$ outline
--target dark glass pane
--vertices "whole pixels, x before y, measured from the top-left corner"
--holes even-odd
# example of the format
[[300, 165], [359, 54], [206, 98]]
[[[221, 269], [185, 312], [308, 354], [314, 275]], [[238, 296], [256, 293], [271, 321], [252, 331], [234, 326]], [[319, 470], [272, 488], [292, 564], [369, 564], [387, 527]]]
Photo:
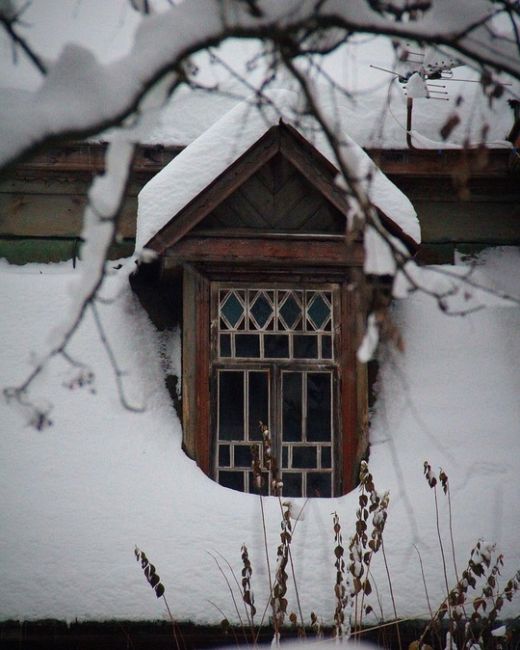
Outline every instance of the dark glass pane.
[[332, 337], [330, 336], [323, 335], [322, 338], [322, 358], [327, 359], [332, 359]]
[[260, 354], [260, 344], [259, 335], [253, 334], [235, 334], [235, 356], [239, 358], [259, 358]]
[[240, 440], [244, 438], [244, 374], [240, 371], [219, 372], [219, 438], [225, 440]]
[[289, 297], [283, 304], [279, 311], [280, 314], [283, 319], [286, 329], [294, 329], [301, 315], [301, 307], [293, 296], [289, 294]]
[[260, 422], [267, 424], [269, 421], [268, 408], [269, 403], [268, 398], [268, 372], [249, 372], [249, 440], [261, 440], [262, 436], [260, 430]]
[[329, 373], [307, 373], [307, 440], [312, 441], [330, 441], [331, 437], [331, 378]]
[[317, 329], [322, 329], [324, 324], [330, 316], [330, 306], [325, 301], [321, 294], [317, 293], [312, 300], [307, 312]]
[[234, 445], [234, 467], [251, 467], [252, 457], [252, 451], [250, 445]]
[[284, 497], [298, 497], [302, 496], [302, 477], [301, 473], [293, 473], [283, 472], [282, 475], [283, 487], [282, 492]]
[[230, 445], [220, 445], [219, 448], [218, 461], [218, 465], [222, 467], [229, 467], [231, 463], [230, 460]]
[[289, 340], [287, 335], [274, 335], [266, 334], [264, 337], [264, 353], [266, 358], [289, 358]]
[[314, 359], [318, 357], [317, 335], [294, 335], [293, 342], [294, 340], [294, 357], [298, 359]]
[[288, 446], [284, 445], [282, 448], [282, 468], [288, 468], [288, 453], [289, 451]]
[[292, 453], [292, 468], [317, 468], [317, 447], [301, 447], [293, 446]]
[[321, 450], [321, 467], [327, 469], [332, 467], [331, 452], [331, 448], [329, 447], [322, 447]]
[[235, 490], [244, 491], [244, 474], [240, 471], [236, 472], [230, 471], [219, 471], [219, 483], [224, 486]]
[[273, 312], [273, 308], [263, 293], [259, 293], [257, 298], [252, 306], [250, 310], [252, 315], [258, 324], [260, 328], [264, 328], [264, 327], [267, 322], [271, 317]]
[[224, 304], [221, 307], [221, 313], [232, 327], [234, 328], [242, 316], [244, 310], [242, 304], [237, 297], [233, 291], [228, 297]]
[[331, 473], [308, 472], [307, 475], [307, 497], [332, 497], [331, 482]]
[[256, 478], [252, 471], [249, 474], [249, 489], [250, 493], [261, 494], [267, 496], [268, 492], [268, 473], [262, 473], [261, 478], [261, 485], [259, 486]]
[[219, 338], [220, 338], [220, 357], [231, 357], [231, 334], [221, 334]]
[[282, 401], [283, 423], [283, 441], [302, 441], [302, 373], [283, 373], [283, 396]]

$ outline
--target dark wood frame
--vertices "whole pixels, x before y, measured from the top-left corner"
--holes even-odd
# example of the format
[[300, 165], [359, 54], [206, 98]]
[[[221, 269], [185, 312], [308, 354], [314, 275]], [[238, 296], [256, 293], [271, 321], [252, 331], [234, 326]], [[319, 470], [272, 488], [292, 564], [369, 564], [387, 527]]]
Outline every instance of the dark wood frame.
[[[337, 436], [335, 486], [336, 496], [348, 491], [356, 485], [358, 465], [366, 450], [367, 393], [366, 388], [366, 367], [357, 361], [356, 352], [364, 324], [360, 317], [360, 292], [363, 275], [359, 268], [333, 268], [311, 269], [304, 267], [265, 272], [245, 267], [230, 269], [225, 265], [190, 265], [185, 267], [183, 283], [183, 304], [184, 322], [191, 325], [183, 328], [183, 425], [185, 450], [210, 477], [213, 470], [213, 434], [212, 395], [216, 395], [212, 371], [212, 343], [216, 334], [216, 322], [211, 313], [211, 284], [220, 282], [259, 285], [312, 286], [333, 283], [339, 285], [339, 301], [335, 337], [337, 372], [336, 404], [335, 411]], [[267, 360], [258, 360], [258, 367], [270, 365]], [[298, 278], [306, 278], [302, 285], [298, 284]], [[297, 368], [298, 362], [291, 362], [291, 367]]]
[[[159, 255], [162, 277], [182, 277], [183, 292], [183, 376], [182, 380], [184, 448], [206, 474], [212, 474], [212, 425], [211, 402], [214, 389], [211, 384], [211, 345], [215, 324], [210, 311], [210, 290], [212, 282], [299, 285], [337, 283], [340, 287], [340, 304], [336, 330], [338, 372], [337, 407], [339, 448], [336, 455], [336, 495], [346, 492], [356, 485], [359, 461], [367, 454], [367, 386], [366, 367], [357, 361], [356, 354], [364, 330], [369, 290], [363, 271], [364, 252], [361, 240], [347, 229], [348, 202], [334, 183], [338, 170], [293, 128], [281, 122], [271, 127], [246, 151], [176, 214], [146, 245]], [[345, 217], [344, 232], [283, 231], [283, 225], [273, 231], [253, 228], [209, 227], [203, 221], [268, 162], [280, 155], [287, 159], [313, 188], [319, 192], [331, 208]]]
[[[273, 289], [318, 290], [331, 291], [333, 295], [332, 303], [333, 321], [336, 329], [330, 332], [334, 340], [334, 354], [331, 360], [269, 359], [265, 358], [251, 359], [228, 358], [222, 359], [218, 357], [218, 326], [212, 327], [210, 334], [210, 360], [211, 394], [217, 396], [217, 373], [219, 369], [259, 370], [268, 369], [271, 378], [270, 389], [270, 410], [271, 434], [275, 449], [275, 457], [281, 460], [281, 443], [278, 432], [281, 422], [281, 380], [283, 371], [332, 371], [332, 414], [334, 437], [334, 443], [332, 449], [334, 456], [334, 483], [332, 487], [334, 496], [340, 494], [344, 467], [336, 461], [342, 458], [342, 430], [339, 416], [341, 400], [339, 388], [340, 367], [339, 360], [341, 344], [337, 326], [341, 318], [341, 289], [339, 284], [307, 281], [295, 283], [289, 279], [283, 282], [263, 281], [259, 278], [246, 282], [228, 281], [224, 282], [210, 281], [210, 313], [211, 323], [218, 324], [218, 293], [221, 288]], [[210, 424], [212, 445], [210, 451], [210, 460], [213, 478], [216, 455], [215, 437], [214, 433], [217, 429], [217, 400], [213, 399], [211, 403]], [[259, 274], [261, 279], [269, 274]]]

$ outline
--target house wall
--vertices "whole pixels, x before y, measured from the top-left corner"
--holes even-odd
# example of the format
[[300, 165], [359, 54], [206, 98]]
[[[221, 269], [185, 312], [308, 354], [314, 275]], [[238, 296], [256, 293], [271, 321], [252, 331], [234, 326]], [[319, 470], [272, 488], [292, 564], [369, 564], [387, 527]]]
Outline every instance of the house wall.
[[[465, 251], [478, 250], [487, 245], [518, 245], [520, 241], [520, 182], [510, 167], [510, 153], [506, 150], [487, 151], [487, 160], [457, 151], [374, 150], [369, 152], [382, 170], [411, 200], [417, 211], [421, 225], [423, 242], [421, 257], [426, 262], [452, 262], [456, 244]], [[81, 220], [87, 190], [94, 174], [103, 169], [104, 145], [91, 143], [65, 146], [48, 151], [5, 172], [0, 178], [0, 255], [15, 263], [58, 261], [77, 258], [80, 247]], [[131, 254], [135, 235], [136, 197], [142, 186], [180, 150], [174, 147], [140, 146], [137, 151], [126, 197], [120, 217], [119, 234], [122, 240], [113, 246], [109, 256], [114, 259]]]
[[[236, 572], [241, 572], [240, 546], [246, 542], [254, 570], [252, 581], [259, 610], [267, 601], [267, 579], [261, 509], [258, 497], [224, 489], [206, 477], [182, 451], [180, 425], [162, 378], [179, 363], [179, 333], [162, 334], [154, 328], [129, 287], [128, 277], [133, 265], [127, 264], [109, 278], [103, 294], [113, 302], [98, 306], [102, 322], [122, 370], [125, 396], [130, 405], [147, 408], [141, 413], [128, 412], [119, 401], [114, 375], [89, 313], [68, 351], [94, 371], [95, 382], [79, 387], [79, 371], [57, 358], [29, 394], [43, 408], [51, 407], [52, 426], [40, 432], [29, 426], [30, 411], [4, 402], [0, 406], [0, 498], [2, 503], [0, 620], [55, 618], [63, 621], [164, 618], [164, 604], [156, 599], [133, 556], [134, 543], [146, 552], [164, 583], [169, 604], [177, 620], [217, 624], [223, 616], [208, 600], [234, 619], [228, 589], [212, 556], [228, 560]], [[517, 459], [519, 450], [520, 317], [518, 308], [493, 299], [487, 308], [461, 318], [444, 315], [427, 295], [414, 295], [396, 304], [394, 315], [405, 342], [404, 354], [390, 347], [382, 351], [378, 396], [372, 417], [370, 463], [377, 490], [390, 490], [390, 506], [384, 542], [399, 616], [428, 617], [417, 551], [421, 553], [431, 602], [436, 607], [445, 591], [441, 556], [437, 540], [433, 494], [423, 478], [423, 462], [428, 459], [436, 472], [440, 466], [450, 475], [457, 566], [464, 567], [472, 547], [479, 538], [495, 542], [505, 558], [504, 580], [520, 567], [520, 505], [517, 486]], [[48, 332], [66, 310], [75, 275], [69, 264], [13, 266], [1, 263], [0, 298], [5, 345], [0, 348], [0, 385], [18, 385], [31, 369], [30, 352], [44, 351]], [[303, 613], [313, 611], [330, 623], [334, 607], [335, 556], [331, 512], [339, 513], [345, 544], [353, 529], [358, 496], [356, 491], [338, 499], [293, 502], [293, 514], [304, 508], [293, 535], [292, 552]], [[501, 284], [511, 291], [520, 285], [518, 250], [500, 249], [480, 257], [475, 281]], [[280, 506], [274, 498], [264, 501], [268, 547], [273, 559], [280, 537]], [[393, 617], [384, 564], [378, 555], [371, 566], [386, 618]], [[450, 583], [454, 581], [449, 537], [448, 502], [439, 491], [440, 522]], [[503, 616], [518, 615], [518, 599], [504, 609]], [[297, 606], [292, 585], [288, 593], [290, 611]]]
[[[98, 305], [107, 336], [122, 369], [126, 401], [145, 411], [133, 414], [121, 404], [113, 371], [89, 313], [68, 351], [92, 370], [94, 381], [81, 382], [82, 370], [57, 358], [34, 386], [30, 396], [40, 409], [49, 410], [52, 427], [40, 432], [30, 426], [31, 412], [27, 405], [0, 403], [0, 497], [3, 507], [0, 535], [1, 565], [0, 620], [57, 618], [62, 621], [165, 618], [164, 608], [151, 591], [132, 553], [137, 543], [155, 563], [176, 619], [217, 624], [223, 616], [209, 601], [234, 618], [228, 590], [212, 556], [221, 553], [237, 572], [241, 571], [240, 544], [247, 543], [253, 565], [253, 582], [259, 609], [267, 601], [268, 587], [261, 509], [258, 497], [230, 491], [215, 484], [183, 453], [180, 424], [164, 381], [164, 375], [180, 373], [180, 334], [177, 328], [162, 334], [151, 323], [129, 286], [128, 277], [134, 266], [131, 260], [109, 278], [103, 294], [111, 303]], [[520, 567], [520, 509], [517, 485], [517, 461], [520, 437], [519, 307], [485, 297], [488, 308], [462, 317], [447, 317], [429, 297], [417, 294], [397, 303], [394, 315], [405, 342], [404, 354], [388, 347], [380, 353], [381, 371], [372, 415], [370, 465], [378, 490], [390, 490], [391, 499], [385, 544], [399, 616], [428, 617], [416, 546], [421, 553], [431, 602], [438, 605], [445, 590], [432, 493], [421, 474], [424, 459], [448, 472], [452, 486], [454, 537], [458, 567], [464, 566], [473, 545], [480, 538], [494, 542], [505, 557], [504, 578]], [[1, 330], [5, 344], [0, 347], [0, 385], [18, 386], [32, 369], [31, 354], [45, 351], [48, 332], [68, 309], [68, 298], [77, 275], [70, 264], [18, 266], [0, 262]], [[331, 512], [340, 514], [345, 541], [354, 527], [357, 491], [333, 500], [295, 501], [293, 514], [304, 508], [293, 536], [293, 558], [304, 613], [315, 611], [329, 623], [335, 607], [333, 589], [335, 577]], [[439, 258], [451, 259], [455, 244], [483, 245], [485, 241], [520, 243], [515, 223], [518, 207], [516, 186], [506, 180], [507, 158], [498, 152], [492, 156], [507, 190], [496, 194], [491, 168], [481, 194], [448, 217], [430, 207], [431, 223], [423, 222], [428, 248], [450, 246]], [[419, 172], [418, 160], [393, 161], [390, 154], [383, 166], [396, 184], [409, 182], [408, 190], [427, 206], [446, 204], [437, 191], [450, 177], [450, 167]], [[477, 281], [514, 291], [520, 285], [518, 249], [499, 249], [480, 256]], [[44, 229], [31, 230], [33, 223], [44, 223], [29, 196], [5, 177], [3, 195], [9, 206], [21, 199], [27, 231], [8, 230], [17, 221], [1, 215], [4, 248], [27, 239], [45, 245]], [[79, 233], [69, 223], [78, 223], [80, 206], [72, 200], [80, 186], [68, 179], [64, 212], [51, 224], [62, 229], [48, 241], [71, 244]], [[269, 550], [274, 558], [280, 530], [280, 504], [271, 498], [264, 503]], [[393, 615], [384, 565], [379, 556], [372, 569], [387, 619]], [[440, 493], [441, 530], [447, 551], [450, 584], [454, 581], [450, 555], [448, 504]], [[479, 208], [480, 237], [464, 230], [468, 219]], [[57, 205], [58, 181], [30, 180], [26, 183], [52, 190]], [[37, 250], [24, 258], [14, 251], [14, 262], [54, 258]], [[445, 219], [450, 236], [435, 235], [437, 219]], [[504, 609], [505, 618], [519, 614], [518, 599]], [[291, 610], [297, 606], [292, 586], [288, 595]], [[495, 213], [475, 206], [489, 205], [492, 197]]]

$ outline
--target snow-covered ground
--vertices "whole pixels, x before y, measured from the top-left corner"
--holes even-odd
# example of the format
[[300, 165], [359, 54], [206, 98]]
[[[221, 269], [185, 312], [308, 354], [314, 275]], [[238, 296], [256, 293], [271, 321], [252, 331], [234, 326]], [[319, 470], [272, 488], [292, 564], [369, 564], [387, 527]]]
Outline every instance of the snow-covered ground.
[[[135, 561], [132, 547], [139, 544], [157, 568], [175, 617], [200, 622], [219, 622], [223, 616], [207, 601], [211, 600], [232, 618], [233, 609], [226, 586], [210, 554], [221, 553], [239, 572], [241, 543], [247, 543], [254, 571], [252, 581], [259, 611], [268, 598], [259, 498], [222, 488], [205, 476], [181, 450], [181, 428], [164, 384], [164, 367], [179, 367], [178, 333], [158, 334], [130, 289], [127, 276], [134, 263], [130, 259], [110, 277], [102, 294], [114, 302], [98, 306], [107, 334], [124, 372], [125, 393], [131, 405], [147, 407], [141, 415], [125, 411], [118, 399], [114, 377], [89, 313], [70, 347], [70, 355], [89, 365], [95, 374], [94, 385], [70, 389], [78, 375], [62, 360], [56, 360], [34, 386], [33, 397], [52, 404], [53, 426], [40, 433], [26, 424], [26, 414], [2, 403], [0, 418], [0, 499], [3, 507], [0, 534], [0, 619], [66, 619], [157, 618], [164, 614]], [[405, 353], [384, 349], [371, 430], [370, 466], [378, 489], [390, 490], [391, 497], [385, 544], [400, 616], [427, 616], [427, 607], [414, 543], [422, 554], [431, 602], [438, 603], [443, 593], [442, 563], [436, 538], [433, 495], [422, 475], [424, 459], [448, 472], [451, 483], [458, 566], [463, 567], [473, 544], [481, 538], [494, 543], [505, 556], [504, 577], [520, 568], [520, 509], [517, 462], [520, 446], [520, 309], [502, 302], [463, 317], [446, 317], [429, 298], [416, 294], [397, 302], [394, 315], [405, 340]], [[13, 266], [0, 265], [0, 326], [3, 344], [0, 349], [0, 383], [3, 387], [20, 383], [31, 369], [31, 353], [37, 355], [54, 324], [60, 321], [69, 304], [68, 288], [77, 272], [70, 264]], [[341, 498], [309, 500], [295, 530], [292, 551], [303, 609], [330, 621], [335, 607], [333, 588], [335, 577], [331, 512], [340, 514], [345, 544], [353, 526], [357, 496], [357, 490]], [[520, 255], [518, 249], [495, 249], [479, 257], [479, 281], [495, 286], [504, 279], [510, 291], [520, 286]], [[271, 558], [279, 541], [280, 507], [275, 499], [265, 500]], [[386, 617], [392, 616], [383, 564], [378, 556], [372, 567]], [[443, 537], [449, 550], [446, 498], [439, 494]], [[519, 614], [519, 598], [503, 612], [509, 616]], [[289, 593], [289, 610], [297, 608], [292, 588]]]

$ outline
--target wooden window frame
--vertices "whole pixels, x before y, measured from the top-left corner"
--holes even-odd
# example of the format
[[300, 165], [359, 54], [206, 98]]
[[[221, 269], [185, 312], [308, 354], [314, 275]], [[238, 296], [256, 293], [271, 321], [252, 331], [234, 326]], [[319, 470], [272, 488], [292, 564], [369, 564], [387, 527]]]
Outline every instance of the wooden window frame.
[[[267, 424], [271, 431], [275, 455], [282, 473], [295, 473], [297, 468], [283, 468], [282, 457], [282, 420], [281, 401], [283, 393], [283, 372], [312, 373], [326, 373], [331, 375], [331, 468], [299, 468], [302, 476], [313, 471], [331, 474], [331, 496], [339, 494], [338, 468], [335, 461], [339, 456], [339, 438], [340, 426], [337, 406], [340, 402], [339, 389], [339, 364], [336, 358], [339, 344], [338, 324], [340, 316], [340, 287], [338, 283], [295, 282], [288, 279], [284, 282], [260, 282], [256, 281], [240, 282], [210, 282], [210, 318], [213, 325], [211, 333], [211, 386], [210, 393], [214, 396], [211, 402], [211, 451], [212, 477], [218, 481], [218, 471], [233, 471], [219, 468], [218, 457], [219, 388], [218, 373], [232, 370], [243, 371], [267, 370], [270, 378], [269, 389], [269, 399], [270, 405]], [[225, 357], [220, 355], [219, 335], [223, 332], [233, 331], [239, 336], [250, 331], [260, 338], [264, 335], [268, 336], [273, 333], [272, 329], [252, 327], [249, 331], [247, 324], [244, 330], [238, 327], [221, 330], [219, 311], [222, 293], [234, 291], [240, 294], [249, 295], [246, 304], [250, 302], [252, 293], [261, 292], [278, 294], [274, 301], [273, 317], [269, 322], [280, 321], [277, 307], [286, 300], [280, 298], [280, 292], [293, 291], [300, 292], [306, 304], [309, 293], [325, 293], [331, 308], [331, 316], [325, 328], [305, 325], [305, 333], [314, 333], [317, 341], [317, 351], [321, 351], [323, 338], [331, 336], [333, 353], [330, 359], [325, 359], [318, 354], [316, 358], [298, 358], [294, 356], [294, 340], [303, 330], [292, 327], [275, 329], [274, 333], [288, 336], [288, 357], [247, 357], [231, 356]], [[326, 440], [321, 443], [306, 442], [306, 446], [327, 447]], [[251, 315], [246, 308], [239, 322], [248, 321]], [[236, 467], [235, 471], [243, 473], [247, 485], [246, 470]], [[303, 310], [301, 322], [305, 324], [307, 311]], [[244, 405], [244, 422], [247, 400], [245, 396]], [[292, 448], [298, 445], [287, 442], [287, 446]], [[307, 420], [302, 412], [302, 424]], [[231, 447], [241, 443], [230, 442]], [[261, 341], [258, 349], [264, 349]], [[245, 438], [242, 444], [249, 443]]]
[[[183, 275], [183, 414], [184, 448], [206, 474], [212, 477], [214, 452], [213, 434], [214, 426], [211, 404], [216, 395], [212, 374], [212, 350], [217, 328], [211, 309], [211, 287], [223, 282], [227, 285], [240, 284], [263, 286], [280, 285], [297, 288], [338, 284], [338, 312], [334, 334], [336, 347], [337, 377], [337, 404], [335, 410], [337, 414], [336, 470], [334, 495], [338, 496], [352, 489], [356, 485], [358, 464], [366, 449], [366, 368], [357, 362], [356, 353], [364, 323], [361, 307], [361, 287], [364, 280], [362, 270], [358, 268], [319, 268], [299, 267], [264, 270], [224, 264], [185, 265]], [[268, 367], [268, 359], [260, 362]]]

